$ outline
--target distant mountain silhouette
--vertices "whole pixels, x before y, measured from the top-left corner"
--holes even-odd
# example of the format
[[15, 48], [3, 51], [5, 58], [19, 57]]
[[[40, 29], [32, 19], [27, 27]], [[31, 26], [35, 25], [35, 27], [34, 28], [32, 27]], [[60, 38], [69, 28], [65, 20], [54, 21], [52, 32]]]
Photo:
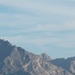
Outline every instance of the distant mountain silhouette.
[[75, 59], [71, 58], [65, 59], [57, 59], [53, 60], [45, 53], [40, 54], [42, 55], [36, 55], [27, 51], [24, 49], [20, 47], [18, 47], [9, 43], [8, 41], [3, 41], [5, 40], [0, 39], [0, 75], [74, 75], [75, 69]]

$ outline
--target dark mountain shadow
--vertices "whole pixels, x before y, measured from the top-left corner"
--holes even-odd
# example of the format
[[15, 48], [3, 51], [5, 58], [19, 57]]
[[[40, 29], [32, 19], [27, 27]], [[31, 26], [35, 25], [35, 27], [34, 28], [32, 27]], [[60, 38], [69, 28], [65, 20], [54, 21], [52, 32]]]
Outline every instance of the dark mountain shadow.
[[0, 38], [0, 62], [4, 61], [4, 59], [8, 56], [9, 56], [12, 51], [14, 47], [15, 46], [13, 46], [7, 41], [1, 40]]

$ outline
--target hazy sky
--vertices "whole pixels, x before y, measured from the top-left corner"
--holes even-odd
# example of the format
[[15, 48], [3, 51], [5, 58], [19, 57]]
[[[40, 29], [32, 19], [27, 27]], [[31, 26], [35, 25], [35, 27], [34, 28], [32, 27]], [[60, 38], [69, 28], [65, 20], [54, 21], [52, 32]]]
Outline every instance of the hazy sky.
[[53, 58], [62, 57], [68, 57], [75, 56], [75, 0], [0, 0], [0, 38], [7, 40], [8, 40], [13, 44], [17, 44], [15, 45], [20, 46], [31, 52], [38, 54], [43, 53], [41, 52], [46, 52], [48, 54]]

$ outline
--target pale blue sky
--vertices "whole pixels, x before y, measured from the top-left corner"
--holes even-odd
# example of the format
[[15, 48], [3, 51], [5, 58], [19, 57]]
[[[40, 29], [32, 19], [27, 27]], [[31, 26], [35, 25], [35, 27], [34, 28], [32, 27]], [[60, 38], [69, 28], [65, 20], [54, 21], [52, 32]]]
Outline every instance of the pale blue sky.
[[44, 52], [45, 52], [51, 56], [52, 58], [67, 57], [75, 56], [75, 1], [73, 0], [0, 0], [0, 38], [7, 40], [9, 40], [11, 43], [24, 48], [27, 50], [36, 54], [40, 54]]

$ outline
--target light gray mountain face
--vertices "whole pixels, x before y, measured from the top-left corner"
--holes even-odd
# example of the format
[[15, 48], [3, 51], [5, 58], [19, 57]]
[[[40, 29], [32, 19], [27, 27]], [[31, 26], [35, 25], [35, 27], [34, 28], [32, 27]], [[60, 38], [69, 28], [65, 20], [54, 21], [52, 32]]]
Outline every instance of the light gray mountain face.
[[[54, 59], [52, 62], [52, 60], [48, 55], [44, 53], [40, 55], [36, 55], [25, 50], [20, 47], [18, 47], [11, 45], [8, 41], [0, 40], [0, 75], [73, 75], [73, 74], [64, 68], [62, 68], [62, 67], [58, 65], [59, 66], [54, 66], [57, 64], [53, 63]], [[71, 65], [71, 68], [73, 72], [75, 72], [74, 69], [75, 64], [74, 64], [75, 62], [72, 62], [73, 65]]]

